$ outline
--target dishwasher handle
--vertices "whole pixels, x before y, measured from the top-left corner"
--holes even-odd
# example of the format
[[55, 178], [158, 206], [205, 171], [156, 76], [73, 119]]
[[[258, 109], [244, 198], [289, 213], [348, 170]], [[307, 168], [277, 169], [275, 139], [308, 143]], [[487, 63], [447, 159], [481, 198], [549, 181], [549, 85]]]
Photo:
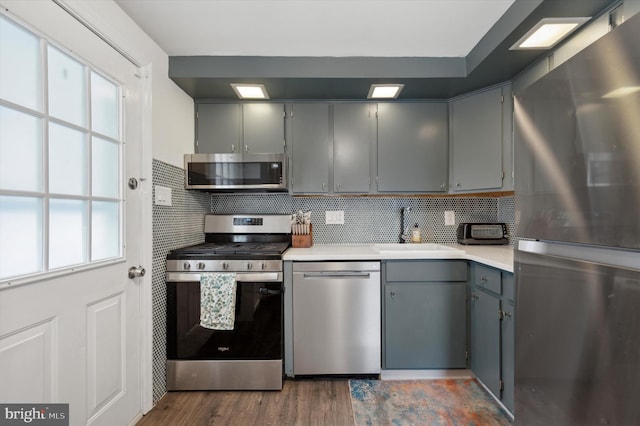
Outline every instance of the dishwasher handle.
[[368, 272], [348, 272], [318, 272], [317, 273], [309, 272], [303, 274], [303, 278], [365, 278], [367, 279], [371, 277], [371, 274]]

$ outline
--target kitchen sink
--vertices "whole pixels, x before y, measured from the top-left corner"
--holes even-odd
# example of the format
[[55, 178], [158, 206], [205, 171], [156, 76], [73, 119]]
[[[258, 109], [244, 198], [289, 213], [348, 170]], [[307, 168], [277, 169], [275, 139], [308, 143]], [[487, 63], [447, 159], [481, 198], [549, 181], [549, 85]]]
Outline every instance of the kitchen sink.
[[433, 243], [408, 243], [404, 244], [396, 243], [383, 243], [381, 244], [373, 244], [374, 249], [380, 252], [405, 252], [428, 251], [428, 252], [435, 251], [461, 251], [458, 249], [439, 244]]
[[373, 244], [372, 248], [386, 258], [454, 258], [465, 252], [462, 250], [435, 243], [408, 243], [404, 244], [396, 243], [383, 243], [379, 244]]

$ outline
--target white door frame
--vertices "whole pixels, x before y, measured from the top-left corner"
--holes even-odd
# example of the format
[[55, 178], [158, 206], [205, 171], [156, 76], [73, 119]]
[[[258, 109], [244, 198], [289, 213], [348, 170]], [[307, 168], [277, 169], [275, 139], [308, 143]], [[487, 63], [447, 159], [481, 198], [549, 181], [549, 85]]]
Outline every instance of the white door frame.
[[141, 188], [142, 208], [140, 213], [142, 217], [140, 234], [143, 241], [142, 248], [142, 261], [148, 272], [143, 278], [141, 283], [140, 308], [142, 322], [141, 327], [142, 342], [141, 349], [141, 405], [141, 410], [144, 415], [153, 408], [153, 302], [152, 298], [153, 234], [153, 192], [152, 187], [153, 183], [152, 174], [153, 165], [152, 144], [152, 92], [151, 88], [152, 78], [150, 64], [141, 68], [142, 76], [142, 104], [143, 108], [142, 121], [142, 145]]
[[[140, 287], [140, 315], [141, 323], [139, 327], [142, 339], [140, 351], [140, 380], [141, 404], [140, 411], [145, 415], [153, 406], [153, 345], [152, 258], [153, 241], [152, 222], [152, 158], [152, 64], [143, 65], [98, 30], [97, 22], [90, 22], [80, 13], [69, 5], [70, 1], [60, 0], [53, 0], [53, 2], [72, 16], [128, 60], [138, 67], [142, 80], [141, 86], [142, 116], [141, 164], [140, 166], [141, 176], [136, 177], [138, 181], [142, 207], [140, 213], [142, 217], [139, 233], [142, 243], [142, 265], [148, 271], [144, 277], [138, 278]], [[19, 0], [0, 0], [0, 5], [9, 11], [9, 15], [15, 16], [22, 20], [20, 10], [27, 16], [32, 8], [40, 6]], [[78, 7], [92, 7], [82, 2], [72, 2]], [[105, 18], [94, 14], [93, 19]]]

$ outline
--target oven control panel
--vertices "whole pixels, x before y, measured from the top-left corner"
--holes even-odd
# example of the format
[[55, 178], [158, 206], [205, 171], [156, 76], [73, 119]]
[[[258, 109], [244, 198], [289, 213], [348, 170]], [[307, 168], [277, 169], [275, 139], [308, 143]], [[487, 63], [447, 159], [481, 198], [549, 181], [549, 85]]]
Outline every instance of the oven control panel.
[[234, 217], [233, 220], [233, 225], [236, 226], [263, 226], [263, 218], [261, 217]]
[[282, 271], [282, 260], [167, 260], [167, 271], [170, 272], [257, 272], [265, 272]]

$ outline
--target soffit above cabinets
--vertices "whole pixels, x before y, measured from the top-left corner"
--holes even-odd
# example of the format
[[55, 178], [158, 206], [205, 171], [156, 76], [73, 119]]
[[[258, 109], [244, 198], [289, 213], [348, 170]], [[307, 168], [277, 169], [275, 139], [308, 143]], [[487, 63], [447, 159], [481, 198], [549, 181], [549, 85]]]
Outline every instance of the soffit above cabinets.
[[[230, 83], [253, 83], [266, 85], [271, 100], [365, 100], [372, 83], [400, 83], [406, 85], [397, 100], [445, 99], [511, 79], [548, 51], [514, 51], [508, 49], [538, 21], [545, 17], [596, 16], [620, 0], [373, 0], [217, 0], [213, 1], [181, 0], [146, 1], [132, 0], [115, 0], [169, 55], [169, 77], [194, 99], [239, 100]], [[239, 11], [250, 12], [243, 17]]]

